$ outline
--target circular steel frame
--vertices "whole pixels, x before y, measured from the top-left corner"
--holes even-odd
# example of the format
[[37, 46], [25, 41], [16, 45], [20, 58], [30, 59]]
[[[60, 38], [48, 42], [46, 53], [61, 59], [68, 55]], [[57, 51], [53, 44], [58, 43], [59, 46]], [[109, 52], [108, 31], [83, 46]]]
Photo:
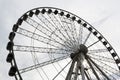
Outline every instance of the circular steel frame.
[[[103, 44], [108, 50], [115, 61], [117, 66], [118, 66], [118, 67], [120, 71], [120, 64], [119, 66], [120, 62], [120, 59], [113, 47], [111, 45], [106, 39], [107, 38], [104, 38], [102, 34], [96, 30], [93, 26], [78, 16], [72, 13], [62, 9], [51, 7], [37, 7], [39, 8], [35, 8], [28, 11], [21, 16], [16, 23], [17, 24], [14, 24], [12, 31], [9, 36], [9, 39], [10, 41], [7, 46], [7, 50], [8, 50], [10, 54], [13, 54], [13, 57], [11, 63], [10, 61], [11, 65], [11, 66], [15, 66], [16, 67], [16, 71], [17, 75], [16, 73], [15, 76], [16, 80], [23, 80], [22, 77], [19, 72], [15, 58], [13, 48], [14, 45], [10, 45], [9, 43], [11, 42], [14, 43], [14, 37], [16, 36], [11, 34], [13, 33], [14, 35], [21, 24], [22, 26], [22, 22], [28, 18], [28, 16], [31, 17], [34, 15], [38, 15], [40, 13], [44, 14], [45, 13], [50, 13], [48, 14], [54, 13], [56, 15], [60, 14], [62, 16], [66, 16], [67, 18], [71, 18], [72, 20], [78, 22], [76, 23], [81, 24], [86, 28], [95, 36], [99, 39], [99, 42], [100, 40], [102, 44], [103, 42]], [[88, 26], [89, 24], [89, 28]], [[9, 48], [10, 47], [12, 48]]]

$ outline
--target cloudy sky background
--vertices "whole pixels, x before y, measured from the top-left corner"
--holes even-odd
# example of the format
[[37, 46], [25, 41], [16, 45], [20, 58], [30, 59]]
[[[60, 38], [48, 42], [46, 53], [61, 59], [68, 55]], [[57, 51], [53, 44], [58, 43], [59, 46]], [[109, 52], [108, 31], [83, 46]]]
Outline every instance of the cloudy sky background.
[[104, 36], [111, 44], [118, 54], [119, 56], [120, 54], [120, 0], [0, 0], [0, 80], [14, 80], [14, 78], [10, 78], [8, 75], [9, 67], [10, 69], [10, 64], [6, 63], [6, 57], [8, 53], [8, 51], [6, 51], [6, 45], [9, 40], [8, 41], [8, 36], [11, 30], [12, 30], [12, 26], [22, 14], [31, 9], [38, 7], [55, 7], [63, 9], [73, 13], [79, 16], [94, 26], [97, 30], [101, 32]]

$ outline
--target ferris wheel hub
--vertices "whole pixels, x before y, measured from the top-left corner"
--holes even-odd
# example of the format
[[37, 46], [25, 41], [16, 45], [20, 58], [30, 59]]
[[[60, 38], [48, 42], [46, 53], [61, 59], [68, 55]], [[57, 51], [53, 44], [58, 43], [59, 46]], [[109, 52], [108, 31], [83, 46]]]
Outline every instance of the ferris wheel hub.
[[70, 57], [71, 55], [71, 59], [78, 58], [78, 56], [83, 55], [85, 56], [87, 54], [88, 50], [88, 49], [84, 44], [80, 44], [80, 48], [74, 53], [71, 53]]
[[88, 50], [88, 48], [83, 44], [80, 45], [79, 53], [87, 54]]

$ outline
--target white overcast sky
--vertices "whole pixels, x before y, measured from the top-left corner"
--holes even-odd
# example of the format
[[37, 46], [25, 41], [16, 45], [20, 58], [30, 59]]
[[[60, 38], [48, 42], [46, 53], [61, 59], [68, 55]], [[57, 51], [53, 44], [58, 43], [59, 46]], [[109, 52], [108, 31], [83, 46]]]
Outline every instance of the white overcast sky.
[[94, 26], [97, 30], [101, 32], [104, 36], [111, 44], [118, 54], [119, 56], [120, 54], [120, 0], [0, 0], [0, 80], [14, 80], [14, 78], [10, 78], [8, 75], [8, 71], [10, 67], [10, 64], [6, 63], [6, 57], [8, 53], [8, 51], [6, 51], [6, 45], [8, 41], [8, 35], [12, 29], [12, 26], [22, 14], [29, 10], [33, 8], [40, 7], [55, 7], [63, 9], [73, 13], [77, 15], [85, 20]]

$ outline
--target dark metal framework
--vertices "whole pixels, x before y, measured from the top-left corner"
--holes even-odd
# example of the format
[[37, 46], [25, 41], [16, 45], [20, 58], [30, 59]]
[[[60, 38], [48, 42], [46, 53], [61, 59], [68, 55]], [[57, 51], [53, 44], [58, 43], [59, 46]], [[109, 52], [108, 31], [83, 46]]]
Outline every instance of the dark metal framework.
[[[9, 36], [9, 40], [10, 40], [7, 45], [7, 49], [9, 53], [7, 57], [7, 62], [11, 63], [11, 67], [9, 73], [10, 76], [15, 76], [15, 80], [23, 80], [22, 74], [23, 74], [36, 69], [41, 77], [42, 80], [59, 80], [57, 79], [63, 80], [61, 79], [70, 80], [115, 80], [120, 79], [120, 72], [119, 74], [120, 66], [120, 59], [116, 52], [110, 44], [103, 36], [100, 32], [97, 31], [94, 27], [84, 20], [74, 14], [64, 10], [56, 8], [50, 7], [41, 7], [30, 10], [22, 15], [18, 20], [16, 24], [14, 24], [12, 31]], [[18, 62], [23, 59], [16, 60], [21, 56], [17, 57], [17, 53], [19, 53], [23, 55], [24, 51], [26, 54], [31, 53], [34, 59], [33, 58], [34, 65], [27, 65], [29, 66], [23, 68], [19, 68], [19, 66]], [[49, 78], [49, 77], [43, 67], [52, 64], [56, 70], [57, 71], [57, 75], [52, 75], [55, 77]], [[31, 44], [33, 45], [21, 45], [20, 43], [26, 44], [30, 42], [22, 40], [22, 38], [19, 39], [17, 44], [14, 39], [18, 38], [19, 35], [26, 37], [31, 39]], [[42, 61], [40, 63], [38, 58], [40, 57], [35, 54], [45, 54], [49, 55], [49, 56], [48, 60]], [[65, 60], [69, 58], [71, 60], [68, 62], [66, 61], [67, 65], [65, 65], [65, 67], [61, 67], [64, 65], [60, 65], [59, 61]], [[56, 67], [54, 63], [58, 64], [62, 69], [59, 71], [57, 67]], [[28, 25], [34, 27], [30, 29], [24, 28]], [[41, 68], [42, 74], [39, 72], [38, 68]], [[65, 71], [66, 68], [67, 67], [70, 66], [69, 68], [70, 69]], [[57, 78], [60, 74], [63, 78]], [[65, 76], [61, 73], [63, 72], [66, 73]], [[41, 43], [39, 44], [34, 42], [37, 41]], [[35, 20], [38, 19], [39, 21]], [[91, 39], [94, 38], [96, 39]], [[83, 63], [85, 62], [86, 64]]]

